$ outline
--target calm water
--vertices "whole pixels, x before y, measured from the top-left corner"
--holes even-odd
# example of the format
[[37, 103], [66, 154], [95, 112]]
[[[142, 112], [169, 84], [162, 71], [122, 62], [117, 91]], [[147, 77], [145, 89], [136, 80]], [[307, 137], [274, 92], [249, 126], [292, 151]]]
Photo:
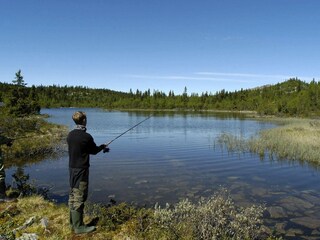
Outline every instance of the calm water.
[[[90, 201], [107, 203], [111, 198], [117, 201], [133, 202], [140, 205], [153, 205], [157, 202], [162, 203], [174, 203], [184, 198], [197, 199], [202, 196], [210, 196], [222, 186], [228, 188], [235, 202], [240, 205], [245, 206], [254, 203], [265, 203], [267, 207], [279, 207], [285, 211], [267, 221], [272, 225], [272, 220], [286, 222], [287, 228], [303, 226], [296, 223], [295, 219], [303, 217], [314, 219], [320, 219], [319, 198], [320, 187], [319, 183], [320, 175], [316, 169], [287, 161], [271, 161], [267, 158], [263, 161], [257, 155], [249, 153], [230, 153], [216, 144], [216, 138], [223, 133], [229, 133], [247, 138], [258, 133], [262, 129], [274, 127], [271, 123], [257, 121], [250, 119], [241, 118], [231, 114], [183, 114], [173, 113], [156, 115], [115, 141], [110, 146], [111, 151], [105, 154], [101, 153], [91, 157], [89, 197]], [[87, 112], [88, 120], [88, 131], [94, 138], [97, 145], [107, 142], [147, 117], [148, 113], [109, 112], [97, 109], [79, 109]], [[38, 163], [25, 166], [25, 170], [37, 184], [50, 187], [51, 196], [60, 201], [66, 201], [68, 193], [68, 165], [67, 152], [63, 152], [58, 159], [47, 159]], [[41, 111], [51, 116], [48, 121], [66, 125], [72, 129], [74, 125], [71, 118], [72, 113], [78, 109], [45, 109]], [[15, 168], [10, 168], [7, 172], [8, 182], [11, 175]], [[308, 228], [303, 230], [305, 234], [311, 234]], [[311, 227], [320, 230], [320, 225]]]

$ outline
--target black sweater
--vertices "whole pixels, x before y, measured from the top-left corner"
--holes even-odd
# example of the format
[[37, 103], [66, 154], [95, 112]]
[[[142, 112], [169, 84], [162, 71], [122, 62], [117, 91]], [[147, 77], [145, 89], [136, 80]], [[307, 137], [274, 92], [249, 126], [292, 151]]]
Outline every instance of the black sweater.
[[94, 141], [92, 136], [88, 133], [86, 133], [85, 129], [73, 129], [68, 135], [67, 139], [69, 155], [69, 167], [72, 168], [88, 168], [90, 165], [89, 161], [90, 159], [89, 155], [91, 154], [95, 155], [96, 154], [102, 150], [102, 148], [96, 145]]

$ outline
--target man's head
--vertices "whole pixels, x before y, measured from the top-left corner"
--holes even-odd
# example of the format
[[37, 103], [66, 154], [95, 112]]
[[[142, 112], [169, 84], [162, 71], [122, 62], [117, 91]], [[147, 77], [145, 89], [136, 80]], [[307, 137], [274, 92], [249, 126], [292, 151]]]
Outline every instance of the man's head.
[[81, 111], [78, 111], [74, 113], [72, 117], [72, 118], [77, 125], [82, 125], [86, 126], [87, 120], [86, 113]]

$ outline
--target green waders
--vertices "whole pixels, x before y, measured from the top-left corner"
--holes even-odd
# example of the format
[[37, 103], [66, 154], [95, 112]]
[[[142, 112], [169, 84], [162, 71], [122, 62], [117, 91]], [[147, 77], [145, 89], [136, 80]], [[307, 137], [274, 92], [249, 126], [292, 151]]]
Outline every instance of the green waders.
[[89, 168], [80, 169], [74, 168], [69, 168], [70, 178], [70, 190], [69, 197], [70, 219], [70, 225], [73, 229], [76, 234], [89, 233], [95, 230], [95, 226], [86, 226], [83, 222], [83, 217], [84, 203], [87, 199], [88, 193]]

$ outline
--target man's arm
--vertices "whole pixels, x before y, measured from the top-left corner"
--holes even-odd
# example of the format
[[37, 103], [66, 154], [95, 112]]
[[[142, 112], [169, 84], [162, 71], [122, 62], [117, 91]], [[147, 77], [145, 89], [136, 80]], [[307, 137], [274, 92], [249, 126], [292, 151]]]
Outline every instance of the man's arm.
[[102, 150], [106, 148], [107, 146], [106, 144], [102, 144], [99, 146], [97, 146], [92, 137], [90, 137], [88, 145], [88, 150], [89, 154], [95, 155], [101, 151]]

